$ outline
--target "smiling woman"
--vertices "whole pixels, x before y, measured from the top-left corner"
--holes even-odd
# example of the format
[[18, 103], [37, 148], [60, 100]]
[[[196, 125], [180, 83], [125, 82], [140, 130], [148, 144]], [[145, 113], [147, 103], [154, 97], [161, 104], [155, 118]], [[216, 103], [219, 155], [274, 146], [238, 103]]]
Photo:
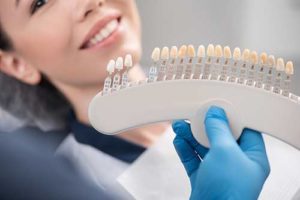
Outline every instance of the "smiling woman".
[[[56, 147], [53, 153], [65, 157], [88, 179], [95, 180], [95, 177], [89, 177], [90, 173], [100, 177], [96, 185], [115, 187], [116, 179], [125, 168], [142, 154], [146, 148], [153, 144], [165, 130], [166, 124], [158, 124], [126, 132], [117, 137], [110, 137], [99, 134], [89, 125], [88, 116], [88, 106], [92, 98], [100, 91], [106, 76], [106, 64], [112, 59], [129, 54], [133, 55], [135, 65], [129, 73], [129, 78], [133, 80], [144, 78], [144, 75], [138, 63], [141, 55], [141, 35], [139, 15], [134, 0], [74, 0], [70, 1], [62, 0], [22, 0], [18, 1], [0, 0], [0, 22], [2, 29], [0, 33], [1, 40], [0, 53], [0, 107], [25, 123], [25, 127], [19, 127], [10, 134], [22, 133], [26, 130], [38, 130], [39, 137], [51, 137], [53, 129], [62, 131], [60, 140], [56, 142]], [[91, 163], [95, 162], [94, 156], [102, 162], [96, 166], [108, 165], [101, 168], [96, 168], [100, 171], [90, 172], [90, 167], [84, 159], [92, 158]], [[91, 151], [86, 152], [86, 145], [92, 146]], [[9, 131], [0, 129], [0, 133]], [[114, 169], [108, 174], [107, 169]]]
[[[1, 60], [0, 64], [1, 78], [1, 106], [15, 115], [30, 121], [34, 118], [39, 121], [46, 121], [50, 119], [61, 122], [61, 118], [55, 115], [65, 116], [66, 109], [71, 105], [78, 119], [87, 124], [87, 107], [92, 96], [98, 92], [106, 75], [105, 70], [106, 63], [112, 58], [130, 53], [138, 60], [141, 54], [140, 39], [140, 22], [134, 1], [113, 0], [108, 2], [104, 0], [68, 1], [57, 1], [35, 0], [26, 1], [18, 0], [1, 1], [0, 16], [2, 26], [1, 41]], [[13, 93], [9, 91], [18, 91]]]

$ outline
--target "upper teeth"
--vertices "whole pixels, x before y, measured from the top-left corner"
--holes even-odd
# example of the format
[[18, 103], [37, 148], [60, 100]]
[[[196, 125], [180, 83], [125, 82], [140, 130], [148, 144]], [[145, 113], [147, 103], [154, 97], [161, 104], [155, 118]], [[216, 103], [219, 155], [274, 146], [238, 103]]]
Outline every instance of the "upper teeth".
[[117, 28], [118, 24], [118, 20], [116, 19], [110, 22], [95, 35], [89, 42], [91, 45], [94, 45], [102, 41], [108, 37], [108, 36], [112, 34], [113, 31]]

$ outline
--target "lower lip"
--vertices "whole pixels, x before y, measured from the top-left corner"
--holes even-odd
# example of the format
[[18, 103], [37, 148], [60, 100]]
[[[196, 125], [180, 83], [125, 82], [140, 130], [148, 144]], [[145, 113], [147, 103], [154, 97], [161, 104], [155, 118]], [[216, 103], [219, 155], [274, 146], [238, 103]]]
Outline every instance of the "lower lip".
[[85, 50], [97, 50], [105, 48], [113, 44], [119, 40], [121, 38], [122, 34], [122, 31], [121, 20], [118, 24], [117, 28], [112, 32], [109, 36], [99, 43], [88, 48], [83, 49]]

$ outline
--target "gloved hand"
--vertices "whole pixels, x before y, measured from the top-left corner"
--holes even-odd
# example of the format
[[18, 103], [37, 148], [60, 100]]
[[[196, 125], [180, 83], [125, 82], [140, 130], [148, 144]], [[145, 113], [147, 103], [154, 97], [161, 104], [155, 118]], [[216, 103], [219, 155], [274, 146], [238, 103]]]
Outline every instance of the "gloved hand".
[[205, 123], [206, 131], [211, 147], [208, 149], [199, 144], [194, 138], [191, 132], [190, 125], [183, 121], [175, 121], [173, 124], [173, 129], [176, 134], [174, 141], [174, 145], [181, 160], [190, 179], [191, 186], [192, 190], [190, 199], [195, 200], [209, 200], [214, 199], [221, 200], [225, 199], [236, 200], [252, 200], [257, 199], [262, 189], [264, 183], [270, 172], [270, 168], [263, 139], [260, 133], [247, 129], [244, 130], [237, 143], [232, 135], [226, 115], [223, 109], [216, 107], [211, 107], [206, 116]]

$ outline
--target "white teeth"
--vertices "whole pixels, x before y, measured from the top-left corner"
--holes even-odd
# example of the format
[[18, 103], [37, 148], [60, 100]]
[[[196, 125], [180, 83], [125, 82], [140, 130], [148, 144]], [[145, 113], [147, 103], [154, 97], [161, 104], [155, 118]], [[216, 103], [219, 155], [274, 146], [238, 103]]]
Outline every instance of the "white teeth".
[[103, 36], [101, 34], [97, 34], [99, 35], [96, 35], [95, 40], [96, 38], [96, 42], [101, 41], [103, 40]]
[[111, 33], [109, 32], [108, 28], [106, 28], [101, 31], [101, 35], [105, 38]]
[[118, 20], [116, 19], [110, 22], [104, 27], [99, 31], [99, 33], [94, 36], [89, 42], [90, 45], [94, 45], [100, 42], [101, 42], [109, 36], [114, 32], [118, 25]]

